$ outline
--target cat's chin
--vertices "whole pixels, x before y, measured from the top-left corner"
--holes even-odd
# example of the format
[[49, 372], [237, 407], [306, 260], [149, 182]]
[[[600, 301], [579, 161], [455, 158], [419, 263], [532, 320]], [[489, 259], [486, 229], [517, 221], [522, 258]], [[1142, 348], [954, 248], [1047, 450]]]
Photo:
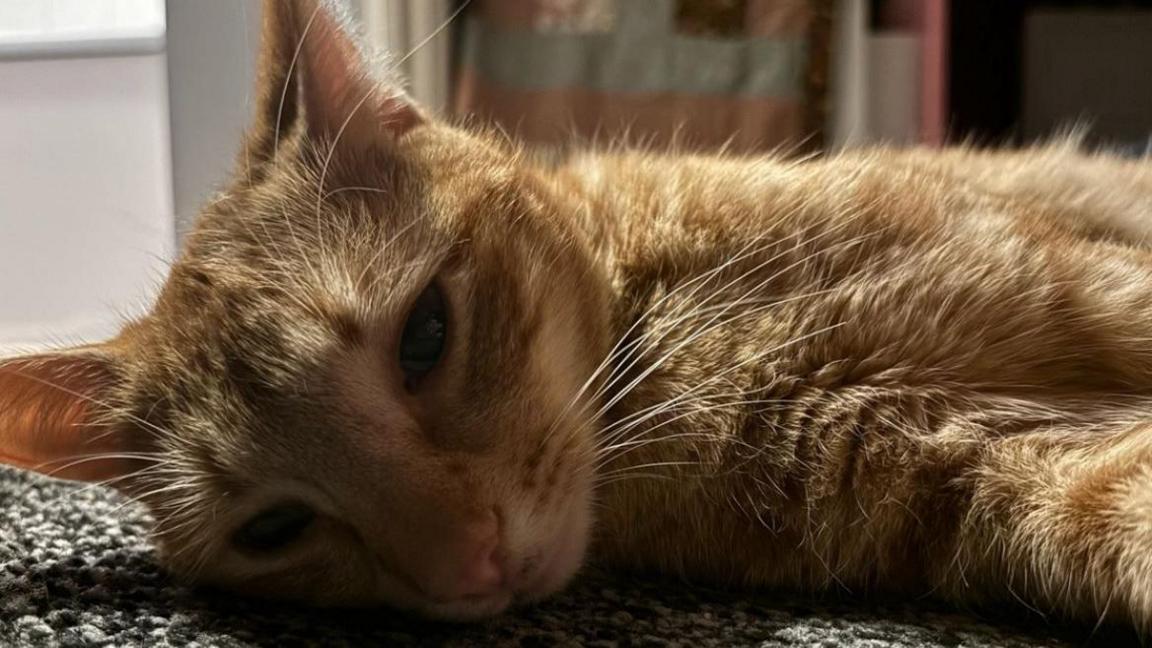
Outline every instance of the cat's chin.
[[500, 614], [508, 609], [516, 599], [512, 592], [505, 590], [493, 594], [480, 597], [470, 597], [452, 601], [431, 603], [424, 607], [420, 612], [426, 617], [438, 620], [460, 622], [480, 621]]

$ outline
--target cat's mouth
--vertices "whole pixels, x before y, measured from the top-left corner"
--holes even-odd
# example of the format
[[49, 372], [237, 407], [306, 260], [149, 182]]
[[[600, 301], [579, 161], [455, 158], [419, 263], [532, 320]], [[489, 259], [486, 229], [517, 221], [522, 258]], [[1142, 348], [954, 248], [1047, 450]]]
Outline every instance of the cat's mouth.
[[503, 560], [504, 577], [499, 586], [486, 593], [463, 597], [452, 600], [431, 602], [425, 611], [427, 615], [437, 618], [462, 621], [477, 620], [497, 615], [516, 605], [534, 603], [558, 592], [572, 579], [583, 563], [590, 535], [591, 515], [585, 507], [575, 506], [553, 527], [548, 536], [539, 541], [530, 549], [519, 554], [510, 553]]

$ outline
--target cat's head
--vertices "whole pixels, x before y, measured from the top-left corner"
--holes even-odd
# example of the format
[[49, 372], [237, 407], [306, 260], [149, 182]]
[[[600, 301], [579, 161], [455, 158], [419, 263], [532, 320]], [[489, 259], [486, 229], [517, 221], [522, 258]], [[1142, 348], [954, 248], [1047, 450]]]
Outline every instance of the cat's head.
[[0, 460], [74, 480], [105, 480], [144, 502], [155, 516], [158, 553], [170, 570], [194, 580], [265, 595], [325, 604], [389, 604], [451, 619], [483, 616], [557, 590], [580, 566], [590, 533], [595, 386], [581, 392], [606, 350], [606, 290], [585, 242], [572, 228], [574, 206], [502, 141], [437, 123], [391, 84], [377, 80], [337, 9], [323, 0], [267, 1], [256, 119], [240, 153], [234, 181], [203, 212], [152, 311], [104, 344], [0, 362]]

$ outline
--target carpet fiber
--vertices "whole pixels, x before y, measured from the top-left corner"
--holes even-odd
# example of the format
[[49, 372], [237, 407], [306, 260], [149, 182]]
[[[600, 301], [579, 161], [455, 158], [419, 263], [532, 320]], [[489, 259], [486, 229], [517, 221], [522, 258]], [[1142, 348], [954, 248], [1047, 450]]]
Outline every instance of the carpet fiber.
[[807, 602], [699, 589], [676, 583], [637, 580], [592, 573], [579, 580], [569, 592], [542, 605], [478, 625], [431, 624], [383, 611], [319, 611], [281, 604], [246, 600], [184, 588], [170, 582], [156, 565], [145, 538], [147, 520], [140, 510], [105, 490], [52, 481], [0, 468], [0, 645], [131, 646], [375, 645], [644, 646], [823, 646], [1016, 647], [1080, 645], [1089, 639], [1101, 647], [1128, 643], [1132, 638], [1085, 628], [1053, 628], [1030, 622], [984, 621], [928, 605], [874, 603], [864, 606], [843, 601]]

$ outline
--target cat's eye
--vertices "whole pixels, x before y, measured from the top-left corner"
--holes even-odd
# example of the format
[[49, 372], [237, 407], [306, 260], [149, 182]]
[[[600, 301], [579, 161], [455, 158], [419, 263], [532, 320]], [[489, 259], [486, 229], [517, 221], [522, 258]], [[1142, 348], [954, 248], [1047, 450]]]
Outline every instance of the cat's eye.
[[399, 346], [399, 363], [405, 375], [406, 384], [410, 390], [437, 365], [444, 351], [447, 333], [447, 316], [444, 298], [434, 282], [428, 286], [418, 298], [410, 312], [404, 328]]
[[304, 504], [296, 502], [288, 502], [269, 507], [252, 517], [233, 534], [232, 541], [237, 548], [250, 553], [271, 553], [285, 548], [300, 538], [314, 522], [316, 515], [313, 509]]

